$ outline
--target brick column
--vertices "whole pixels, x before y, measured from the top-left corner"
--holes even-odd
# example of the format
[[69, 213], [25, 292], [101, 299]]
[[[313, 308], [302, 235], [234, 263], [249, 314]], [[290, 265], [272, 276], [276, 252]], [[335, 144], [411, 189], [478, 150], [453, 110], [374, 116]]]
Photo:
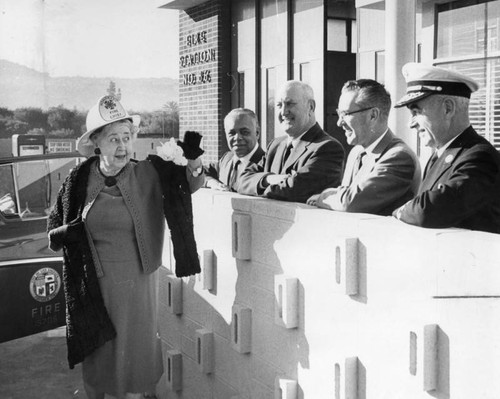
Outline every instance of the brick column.
[[227, 149], [223, 126], [223, 118], [229, 112], [230, 100], [230, 81], [228, 75], [230, 68], [230, 2], [226, 0], [211, 0], [200, 5], [180, 12], [179, 29], [179, 98], [180, 120], [180, 133], [181, 139], [187, 130], [197, 130], [203, 135], [203, 147], [205, 151], [203, 158], [204, 163], [216, 161]]

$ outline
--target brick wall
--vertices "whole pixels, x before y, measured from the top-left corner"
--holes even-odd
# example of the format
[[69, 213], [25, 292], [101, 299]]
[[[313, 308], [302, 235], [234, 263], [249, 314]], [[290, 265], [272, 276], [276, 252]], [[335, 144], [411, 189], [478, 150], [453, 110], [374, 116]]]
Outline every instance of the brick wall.
[[180, 124], [181, 140], [185, 130], [197, 130], [204, 136], [203, 145], [205, 152], [203, 159], [205, 163], [215, 161], [227, 150], [227, 146], [223, 130], [223, 119], [229, 110], [229, 96], [230, 84], [228, 76], [230, 61], [230, 2], [225, 0], [213, 0], [187, 10], [180, 12], [179, 31], [179, 89]]

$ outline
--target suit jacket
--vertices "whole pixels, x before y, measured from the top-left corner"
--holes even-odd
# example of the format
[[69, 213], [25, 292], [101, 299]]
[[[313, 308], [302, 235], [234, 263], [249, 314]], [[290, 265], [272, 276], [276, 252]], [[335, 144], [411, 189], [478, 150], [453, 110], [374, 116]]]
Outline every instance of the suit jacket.
[[428, 171], [416, 197], [394, 212], [394, 216], [407, 223], [423, 227], [438, 228], [455, 227], [496, 233], [500, 233], [500, 154], [487, 140], [477, 134], [473, 128], [469, 127], [454, 140]]
[[[305, 202], [312, 194], [320, 192], [326, 188], [339, 186], [344, 165], [345, 153], [343, 147], [339, 142], [328, 135], [316, 124], [303, 135], [283, 166], [281, 165], [283, 156], [287, 145], [287, 136], [281, 136], [275, 139], [269, 144], [266, 154], [258, 164], [250, 165], [242, 172], [238, 189], [239, 193], [249, 195], [259, 195], [275, 199], [298, 202]], [[264, 187], [262, 183], [263, 178], [270, 174], [289, 174], [287, 178], [279, 184], [271, 185]]]
[[324, 203], [329, 205], [331, 209], [340, 211], [372, 213], [385, 216], [391, 215], [394, 210], [414, 197], [417, 193], [421, 178], [419, 161], [414, 153], [404, 141], [397, 137], [389, 130], [371, 152], [364, 156], [361, 169], [354, 176], [354, 167], [358, 156], [365, 148], [356, 145], [351, 151], [348, 158], [342, 184], [335, 193], [323, 199]]
[[[216, 180], [227, 185], [231, 182], [229, 181], [233, 167], [233, 162], [232, 162], [234, 154], [230, 151], [227, 151], [221, 158], [218, 162], [212, 163], [208, 165], [205, 169], [205, 173], [206, 177], [205, 182], [205, 187], [209, 187], [207, 183], [211, 180]], [[265, 154], [264, 150], [259, 146], [250, 159], [249, 165], [254, 164], [259, 162]], [[233, 187], [231, 187], [232, 191], [237, 191], [237, 185]]]

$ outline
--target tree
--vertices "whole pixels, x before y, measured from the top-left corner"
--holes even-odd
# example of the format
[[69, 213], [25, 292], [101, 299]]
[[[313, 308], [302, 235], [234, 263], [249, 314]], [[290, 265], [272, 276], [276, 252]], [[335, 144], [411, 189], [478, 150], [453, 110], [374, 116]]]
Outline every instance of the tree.
[[52, 130], [69, 129], [73, 129], [73, 125], [75, 114], [75, 112], [67, 109], [60, 105], [57, 107], [51, 107], [48, 112], [48, 116], [47, 118], [48, 124]]
[[11, 138], [15, 134], [26, 134], [29, 129], [29, 125], [25, 122], [19, 121], [14, 119], [0, 118], [0, 137], [7, 138]]
[[86, 131], [86, 112], [79, 111], [75, 109], [73, 110], [74, 114], [73, 123], [72, 128], [76, 136], [78, 137]]
[[34, 128], [30, 130], [25, 134], [32, 135], [46, 135], [46, 131], [42, 128]]
[[179, 114], [179, 107], [177, 102], [173, 101], [168, 101], [163, 107], [164, 110], [168, 113], [172, 115], [177, 117], [178, 120]]
[[31, 129], [35, 128], [46, 129], [48, 128], [47, 118], [47, 114], [40, 108], [35, 108], [29, 107], [27, 108], [19, 108], [14, 111], [14, 118], [20, 121], [25, 122], [29, 125]]
[[51, 136], [53, 136], [61, 138], [70, 138], [74, 136], [75, 134], [75, 132], [71, 129], [59, 129], [51, 132]]
[[177, 102], [173, 101], [168, 101], [163, 107], [163, 109], [166, 114], [167, 131], [171, 137], [179, 138], [179, 107]]
[[119, 102], [121, 99], [121, 90], [116, 88], [116, 84], [114, 81], [110, 81], [107, 91], [107, 94], [112, 96], [116, 98]]
[[6, 108], [2, 107], [0, 107], [0, 118], [13, 118], [14, 116], [14, 112]]

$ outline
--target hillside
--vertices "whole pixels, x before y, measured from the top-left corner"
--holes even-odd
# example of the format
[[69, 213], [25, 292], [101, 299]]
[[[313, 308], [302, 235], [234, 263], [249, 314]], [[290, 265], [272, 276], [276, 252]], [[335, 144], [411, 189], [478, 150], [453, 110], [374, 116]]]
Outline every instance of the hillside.
[[138, 112], [159, 110], [167, 101], [178, 101], [178, 80], [169, 78], [151, 78], [131, 79], [111, 78], [65, 77], [50, 77], [49, 75], [12, 62], [0, 59], [0, 106], [12, 109], [23, 107], [37, 107], [45, 109], [55, 106], [62, 105], [68, 108], [76, 108], [82, 110], [87, 110], [94, 104], [98, 97], [105, 94], [110, 81], [114, 81], [121, 91], [123, 104], [129, 110], [133, 110]]

